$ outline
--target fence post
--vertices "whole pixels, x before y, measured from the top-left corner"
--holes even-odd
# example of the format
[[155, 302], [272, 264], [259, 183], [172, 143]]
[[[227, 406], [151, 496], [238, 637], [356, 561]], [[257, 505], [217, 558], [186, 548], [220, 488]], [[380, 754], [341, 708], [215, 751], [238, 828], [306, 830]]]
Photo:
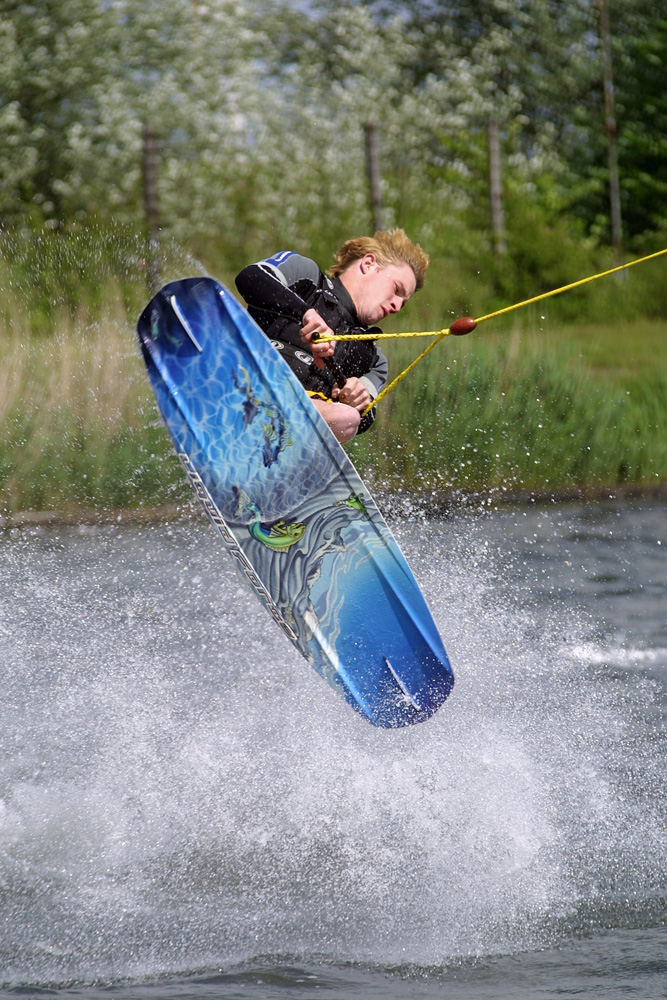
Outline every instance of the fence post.
[[144, 204], [146, 222], [147, 242], [146, 259], [148, 289], [151, 295], [159, 289], [160, 283], [159, 253], [160, 249], [159, 226], [159, 208], [157, 178], [157, 156], [155, 134], [151, 122], [147, 120], [144, 125], [142, 139], [143, 184]]
[[[622, 264], [622, 229], [619, 174], [616, 137], [617, 131], [612, 67], [611, 34], [607, 0], [598, 0], [600, 19], [600, 38], [602, 54], [602, 78], [604, 95], [605, 123], [609, 177], [609, 189], [612, 245], [614, 250], [616, 264]], [[618, 272], [625, 278], [627, 272]]]
[[490, 113], [488, 120], [488, 149], [490, 217], [492, 236], [493, 253], [497, 256], [503, 256], [506, 252], [506, 238], [502, 186], [502, 173], [500, 149], [500, 138], [498, 120], [495, 113]]
[[366, 166], [370, 197], [371, 220], [374, 230], [383, 230], [383, 209], [377, 131], [377, 123], [368, 120], [364, 125], [366, 160]]

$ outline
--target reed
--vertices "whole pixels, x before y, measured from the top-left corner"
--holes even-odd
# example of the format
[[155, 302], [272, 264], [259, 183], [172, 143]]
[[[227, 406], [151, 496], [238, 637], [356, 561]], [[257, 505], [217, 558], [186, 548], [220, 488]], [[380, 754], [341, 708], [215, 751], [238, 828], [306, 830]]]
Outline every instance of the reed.
[[[424, 494], [482, 491], [515, 492], [530, 490], [556, 494], [565, 489], [664, 483], [667, 478], [667, 382], [666, 323], [637, 321], [632, 327], [553, 328], [538, 333], [532, 326], [485, 331], [484, 326], [466, 339], [447, 338], [379, 407], [375, 428], [351, 446], [351, 457], [373, 488]], [[57, 334], [46, 337], [22, 327], [15, 316], [0, 334], [0, 516], [33, 509], [71, 513], [93, 509], [97, 512], [189, 502], [190, 492], [158, 414], [134, 337], [134, 316], [119, 293], [101, 318], [66, 312], [56, 321]], [[415, 341], [394, 344], [390, 350], [392, 371], [399, 371], [419, 349]]]
[[[354, 447], [356, 463], [363, 472], [385, 488], [423, 491], [480, 491], [557, 493], [631, 484], [638, 486], [661, 484], [667, 479], [667, 353], [664, 323], [639, 321], [622, 327], [556, 328], [544, 333], [518, 327], [484, 336], [483, 327], [466, 342], [447, 338], [394, 391], [379, 408], [374, 442], [360, 438]], [[392, 369], [400, 370], [415, 350], [402, 345], [392, 351]], [[379, 451], [383, 459], [380, 464], [374, 452]]]
[[26, 510], [49, 510], [68, 514], [81, 509], [105, 510], [169, 503], [187, 495], [149, 387], [125, 308], [119, 301], [104, 320], [92, 322], [83, 315], [72, 320], [65, 312], [56, 323], [58, 333], [47, 338], [30, 332], [6, 331], [0, 342], [2, 357], [0, 368], [0, 515]]

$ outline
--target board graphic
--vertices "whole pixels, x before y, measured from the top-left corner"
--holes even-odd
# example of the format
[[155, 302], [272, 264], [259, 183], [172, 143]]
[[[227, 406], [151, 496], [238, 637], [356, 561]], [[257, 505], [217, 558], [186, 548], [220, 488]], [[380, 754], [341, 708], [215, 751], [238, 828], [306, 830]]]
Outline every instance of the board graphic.
[[147, 304], [138, 321], [139, 340], [156, 399], [187, 476], [221, 538], [266, 608], [307, 660], [358, 711], [376, 726], [399, 727], [428, 719], [444, 701], [453, 685], [453, 676], [442, 641], [409, 566], [356, 470], [278, 352], [228, 290], [211, 278], [187, 278], [169, 283]]

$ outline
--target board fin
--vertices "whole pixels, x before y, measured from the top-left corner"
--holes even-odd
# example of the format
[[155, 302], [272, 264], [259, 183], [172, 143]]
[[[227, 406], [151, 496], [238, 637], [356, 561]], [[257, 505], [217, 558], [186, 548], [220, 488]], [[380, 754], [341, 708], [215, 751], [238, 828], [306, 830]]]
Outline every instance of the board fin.
[[408, 690], [398, 674], [394, 669], [391, 663], [387, 657], [384, 657], [384, 661], [389, 671], [401, 690], [405, 698], [417, 711], [421, 711], [421, 707], [412, 694]]
[[169, 298], [169, 302], [182, 327], [190, 340], [198, 352], [201, 354], [203, 350], [184, 314], [180, 308], [175, 294], [172, 294]]

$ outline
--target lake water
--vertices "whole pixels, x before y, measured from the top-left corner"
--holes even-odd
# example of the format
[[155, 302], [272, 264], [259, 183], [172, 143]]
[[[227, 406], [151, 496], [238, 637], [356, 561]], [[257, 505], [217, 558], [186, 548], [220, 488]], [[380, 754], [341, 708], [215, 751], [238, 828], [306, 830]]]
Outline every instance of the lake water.
[[0, 535], [0, 997], [156, 998], [444, 998], [654, 998], [667, 996], [665, 738], [667, 655], [667, 507], [660, 503], [591, 504], [454, 514], [435, 520], [405, 516], [391, 523], [434, 612], [457, 677], [453, 695], [429, 723], [399, 731], [375, 730], [350, 710], [299, 657], [234, 569], [209, 525], [196, 517], [166, 524], [13, 531]]

